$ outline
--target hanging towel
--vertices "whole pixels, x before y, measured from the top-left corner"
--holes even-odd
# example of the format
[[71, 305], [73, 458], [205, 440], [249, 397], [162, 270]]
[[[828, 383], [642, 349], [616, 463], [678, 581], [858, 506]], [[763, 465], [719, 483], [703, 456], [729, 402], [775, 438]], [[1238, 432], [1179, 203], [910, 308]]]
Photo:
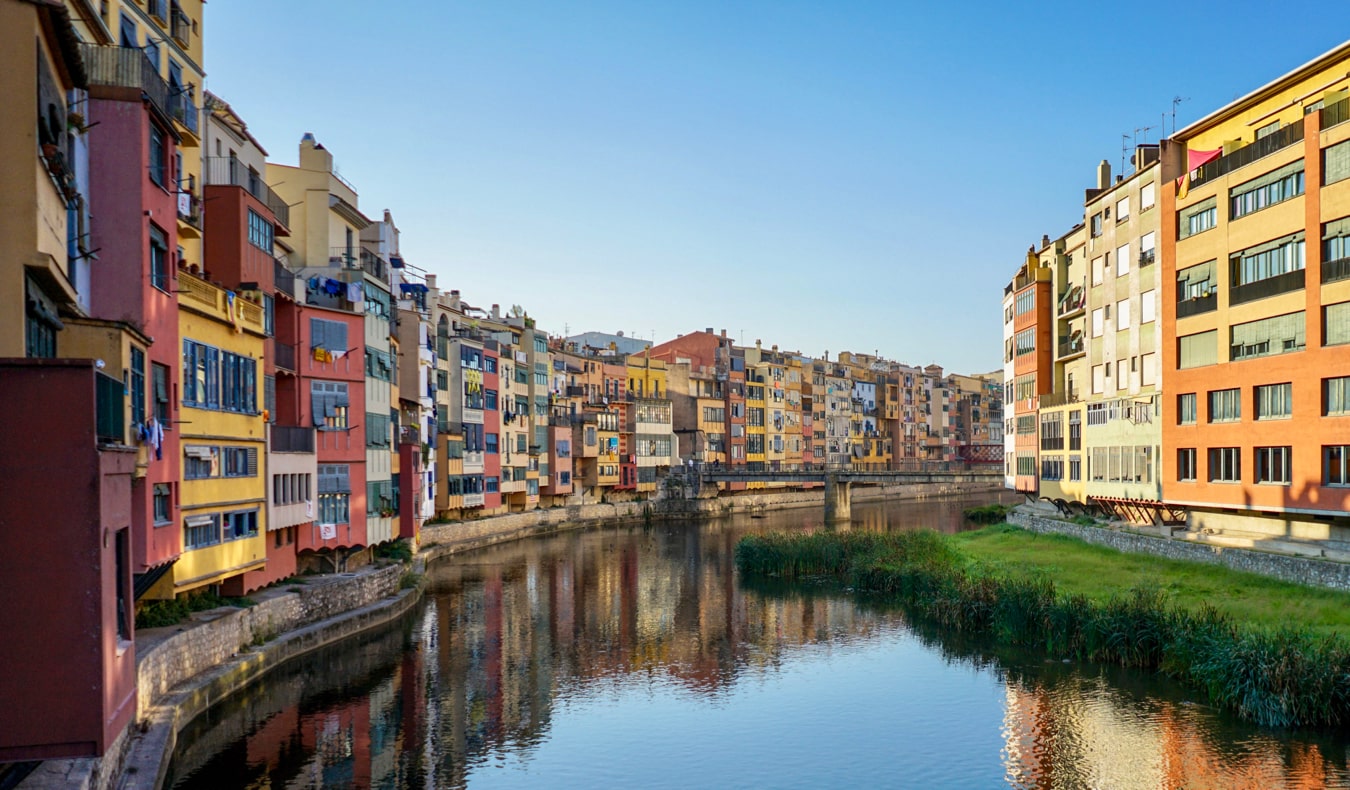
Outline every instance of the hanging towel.
[[158, 422], [157, 418], [152, 417], [147, 426], [148, 440], [149, 444], [154, 450], [156, 460], [162, 460], [162, 447], [164, 436], [163, 426]]
[[341, 291], [342, 285], [339, 281], [327, 278], [324, 283], [324, 292], [330, 295], [338, 295]]
[[355, 282], [347, 284], [347, 298], [349, 301], [354, 303], [362, 301], [363, 297], [363, 283]]

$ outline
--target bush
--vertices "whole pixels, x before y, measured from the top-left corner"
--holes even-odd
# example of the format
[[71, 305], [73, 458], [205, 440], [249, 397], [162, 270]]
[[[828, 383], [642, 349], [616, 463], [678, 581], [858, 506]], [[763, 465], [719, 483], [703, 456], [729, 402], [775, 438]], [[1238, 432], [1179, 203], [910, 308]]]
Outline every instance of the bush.
[[140, 608], [136, 616], [135, 626], [139, 629], [165, 627], [177, 624], [188, 618], [191, 613], [227, 606], [242, 608], [249, 608], [256, 605], [256, 601], [246, 597], [224, 598], [210, 591], [197, 593], [189, 593], [170, 600], [151, 601]]
[[981, 524], [992, 524], [1004, 521], [1010, 508], [1002, 504], [994, 503], [986, 505], [964, 509], [963, 515], [967, 520]]
[[410, 543], [404, 540], [399, 540], [391, 542], [380, 544], [375, 547], [374, 553], [375, 557], [382, 559], [389, 559], [404, 563], [412, 561], [412, 547]]
[[423, 575], [410, 570], [404, 572], [401, 576], [399, 582], [399, 590], [414, 588], [419, 585], [423, 579]]

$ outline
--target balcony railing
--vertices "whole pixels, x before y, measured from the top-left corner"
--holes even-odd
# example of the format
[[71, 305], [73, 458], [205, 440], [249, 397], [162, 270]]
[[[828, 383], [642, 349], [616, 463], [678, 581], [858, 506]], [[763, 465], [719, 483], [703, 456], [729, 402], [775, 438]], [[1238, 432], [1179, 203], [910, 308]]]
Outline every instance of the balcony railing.
[[1084, 349], [1084, 339], [1080, 336], [1075, 338], [1073, 337], [1063, 339], [1059, 342], [1057, 358], [1063, 358], [1077, 354], [1082, 353]]
[[1332, 282], [1348, 278], [1350, 278], [1350, 257], [1346, 257], [1338, 259], [1323, 262], [1321, 268], [1321, 281], [1324, 283]]
[[277, 290], [284, 292], [293, 298], [296, 296], [295, 286], [296, 277], [294, 273], [292, 272], [278, 260], [274, 259], [274, 285]]
[[1305, 270], [1300, 269], [1249, 283], [1231, 287], [1229, 294], [1229, 305], [1235, 305], [1285, 293], [1304, 289], [1306, 276]]
[[1182, 318], [1206, 313], [1217, 309], [1217, 293], [1210, 293], [1210, 295], [1180, 300], [1177, 303], [1176, 312], [1177, 318]]
[[271, 425], [271, 451], [276, 452], [301, 453], [313, 453], [315, 449], [315, 428], [303, 426], [289, 426]]
[[277, 368], [292, 372], [297, 372], [296, 361], [296, 348], [294, 344], [284, 343], [278, 341], [274, 343], [274, 361]]
[[169, 115], [169, 87], [142, 49], [81, 44], [81, 49], [90, 87], [139, 88], [143, 95], [163, 115]]
[[1077, 389], [1070, 389], [1066, 391], [1060, 391], [1044, 394], [1039, 396], [1038, 403], [1040, 407], [1049, 407], [1060, 406], [1078, 402], [1079, 396]]
[[363, 248], [356, 248], [336, 247], [331, 249], [329, 258], [330, 264], [337, 264], [345, 268], [360, 269], [382, 281], [389, 282], [389, 263], [376, 252]]
[[1156, 259], [1156, 250], [1152, 249], [1148, 250], [1144, 250], [1139, 253], [1138, 264], [1141, 267], [1152, 265]]
[[1304, 121], [1299, 120], [1228, 154], [1224, 155], [1201, 166], [1192, 180], [1191, 186], [1195, 187], [1229, 173], [1255, 161], [1303, 140], [1304, 136]]
[[199, 109], [195, 106], [193, 94], [180, 87], [177, 92], [170, 92], [168, 98], [168, 108], [170, 116], [185, 127], [195, 136], [199, 136]]
[[1085, 307], [1086, 297], [1086, 292], [1080, 285], [1074, 285], [1067, 290], [1061, 300], [1059, 307], [1059, 314], [1063, 316], [1077, 312]]
[[1324, 130], [1341, 123], [1350, 120], [1350, 98], [1342, 100], [1322, 109], [1320, 117], [1320, 128]]
[[98, 442], [102, 444], [126, 444], [125, 417], [126, 400], [122, 381], [102, 373], [97, 373], [95, 378], [96, 392], [96, 433]]
[[190, 18], [180, 9], [176, 7], [172, 10], [171, 17], [171, 35], [181, 46], [186, 47], [190, 46], [190, 38], [192, 26]]
[[235, 157], [208, 157], [205, 170], [205, 183], [213, 185], [232, 185], [244, 188], [257, 199], [266, 205], [273, 214], [278, 224], [289, 227], [289, 207], [262, 179], [258, 172], [250, 168], [242, 161]]
[[198, 230], [202, 230], [202, 221], [201, 212], [202, 202], [199, 196], [187, 190], [181, 190], [178, 194], [177, 214], [179, 219], [185, 222]]

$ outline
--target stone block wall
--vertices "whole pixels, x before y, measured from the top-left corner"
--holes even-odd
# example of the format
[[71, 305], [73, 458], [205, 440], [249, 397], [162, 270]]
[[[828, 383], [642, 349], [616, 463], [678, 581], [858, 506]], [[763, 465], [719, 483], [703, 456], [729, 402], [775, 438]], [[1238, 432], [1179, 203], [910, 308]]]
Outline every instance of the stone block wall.
[[1009, 523], [1038, 533], [1067, 535], [1087, 542], [1127, 552], [1153, 555], [1167, 558], [1212, 564], [1304, 585], [1350, 591], [1350, 565], [1329, 560], [1226, 547], [1092, 526], [1086, 526], [1014, 511], [1008, 518]]
[[280, 634], [372, 603], [397, 593], [405, 566], [396, 564], [363, 572], [315, 578], [289, 592], [269, 597], [250, 608], [239, 610], [216, 610], [195, 615], [199, 622], [161, 642], [139, 657], [137, 661], [139, 710], [145, 712], [153, 702], [179, 683], [220, 665], [247, 646], [272, 639]]

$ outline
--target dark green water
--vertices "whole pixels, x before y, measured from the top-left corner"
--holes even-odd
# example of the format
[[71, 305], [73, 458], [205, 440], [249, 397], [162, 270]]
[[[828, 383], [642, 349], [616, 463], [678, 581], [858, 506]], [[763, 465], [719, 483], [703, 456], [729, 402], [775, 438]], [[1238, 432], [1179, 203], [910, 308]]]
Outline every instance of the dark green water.
[[[421, 608], [398, 625], [298, 660], [269, 676], [265, 685], [217, 705], [181, 733], [170, 776], [174, 787], [465, 787], [594, 788], [663, 787], [810, 788], [821, 787], [1350, 788], [1346, 733], [1277, 732], [1246, 725], [1195, 702], [1193, 694], [1150, 675], [1088, 665], [1069, 665], [952, 638], [894, 613], [860, 605], [834, 591], [741, 584], [731, 554], [741, 535], [768, 530], [819, 529], [821, 514], [813, 509], [702, 523], [601, 529], [530, 540], [451, 559], [432, 569], [430, 591]], [[959, 511], [986, 498], [854, 506], [854, 529], [964, 528]]]

